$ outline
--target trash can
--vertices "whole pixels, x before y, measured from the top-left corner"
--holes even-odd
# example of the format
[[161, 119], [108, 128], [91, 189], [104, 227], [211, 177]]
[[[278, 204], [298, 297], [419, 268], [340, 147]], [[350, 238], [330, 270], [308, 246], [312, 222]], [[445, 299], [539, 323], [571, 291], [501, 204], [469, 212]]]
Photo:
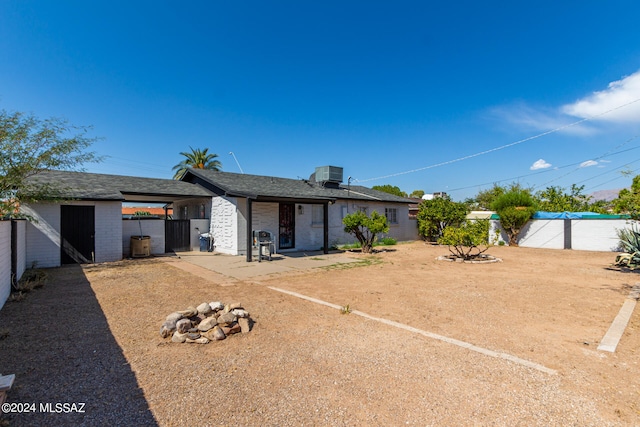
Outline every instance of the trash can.
[[201, 234], [199, 238], [200, 246], [200, 252], [205, 252], [210, 251], [210, 237], [208, 233], [204, 233], [206, 234]]
[[130, 241], [130, 250], [132, 258], [141, 257], [146, 257], [150, 256], [150, 249], [151, 245], [150, 236], [131, 236]]

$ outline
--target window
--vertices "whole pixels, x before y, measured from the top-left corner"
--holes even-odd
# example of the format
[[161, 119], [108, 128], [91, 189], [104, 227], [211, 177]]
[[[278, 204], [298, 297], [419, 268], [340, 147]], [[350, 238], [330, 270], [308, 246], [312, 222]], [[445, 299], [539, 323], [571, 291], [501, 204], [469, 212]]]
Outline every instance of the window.
[[348, 206], [344, 205], [342, 205], [341, 208], [341, 219], [344, 219], [347, 214], [348, 216]]
[[385, 208], [385, 216], [390, 224], [396, 224], [398, 223], [397, 216], [397, 208]]
[[184, 206], [182, 206], [180, 210], [181, 210], [181, 219], [189, 219], [188, 212], [188, 206], [186, 205]]
[[200, 204], [199, 207], [199, 214], [198, 218], [201, 219], [205, 219], [206, 217], [206, 215], [205, 204]]
[[324, 222], [324, 206], [322, 205], [312, 205], [312, 224], [315, 225], [322, 225]]

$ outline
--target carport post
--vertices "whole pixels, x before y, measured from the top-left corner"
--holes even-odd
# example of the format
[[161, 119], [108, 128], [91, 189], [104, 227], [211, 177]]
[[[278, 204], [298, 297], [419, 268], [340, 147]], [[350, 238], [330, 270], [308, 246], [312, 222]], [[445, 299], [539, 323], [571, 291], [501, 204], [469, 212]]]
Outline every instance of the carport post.
[[325, 202], [323, 205], [323, 251], [325, 255], [329, 253], [328, 247], [329, 243], [329, 226], [328, 228], [329, 220], [329, 212], [328, 208], [329, 202]]
[[251, 263], [252, 259], [252, 200], [247, 196], [247, 209], [246, 226], [247, 224], [246, 233], [246, 261]]

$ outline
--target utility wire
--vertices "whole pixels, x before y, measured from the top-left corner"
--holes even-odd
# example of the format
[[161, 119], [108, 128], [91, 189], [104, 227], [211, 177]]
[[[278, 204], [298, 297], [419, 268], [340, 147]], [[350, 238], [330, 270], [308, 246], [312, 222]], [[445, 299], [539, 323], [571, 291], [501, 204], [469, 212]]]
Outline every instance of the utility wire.
[[[517, 181], [521, 179], [526, 177], [548, 173], [578, 165], [584, 162], [576, 162], [570, 164], [554, 168], [555, 169], [547, 169], [518, 176], [484, 183], [482, 184], [476, 184], [468, 186], [455, 188], [456, 189], [449, 189], [448, 192], [452, 192], [464, 190], [472, 188], [480, 188], [487, 185], [495, 184], [508, 181]], [[640, 146], [627, 149], [612, 153], [611, 152], [607, 153], [607, 157], [608, 156], [619, 154], [635, 150], [640, 149]], [[620, 167], [606, 172], [602, 174], [596, 175], [598, 176], [606, 174], [622, 168], [626, 166], [626, 165]], [[601, 159], [605, 156], [600, 156], [596, 159]]]
[[387, 175], [378, 177], [361, 180], [355, 180], [361, 183], [383, 179], [413, 173], [446, 165], [458, 162], [508, 148], [517, 145], [569, 128], [605, 115], [638, 102], [640, 98], [636, 99], [593, 116], [582, 119], [556, 128], [527, 138], [523, 139], [504, 145], [483, 151], [447, 161], [419, 168]]
[[[536, 186], [533, 188], [545, 188], [549, 184], [560, 179], [565, 177], [581, 169], [582, 167], [582, 163], [580, 163], [579, 166], [563, 175], [557, 177], [545, 183]], [[637, 138], [639, 137], [636, 135], [615, 147], [610, 150], [602, 155], [590, 160], [599, 160], [608, 156], [613, 151], [627, 144]], [[623, 151], [629, 151], [628, 149]]]

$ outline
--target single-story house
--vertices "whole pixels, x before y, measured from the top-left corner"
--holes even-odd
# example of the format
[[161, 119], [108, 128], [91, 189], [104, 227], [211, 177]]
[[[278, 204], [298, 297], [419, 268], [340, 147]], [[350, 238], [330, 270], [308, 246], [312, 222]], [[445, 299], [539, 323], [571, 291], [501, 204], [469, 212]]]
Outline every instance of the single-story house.
[[[343, 184], [343, 169], [339, 167], [325, 166], [316, 169], [309, 179], [293, 179], [196, 169], [189, 169], [181, 179], [185, 182], [196, 184], [212, 192], [210, 234], [214, 238], [216, 251], [234, 255], [244, 255], [251, 260], [254, 243], [253, 231], [267, 231], [275, 237], [276, 251], [327, 250], [333, 246], [354, 242], [355, 238], [344, 231], [342, 220], [347, 214], [362, 210], [369, 214], [374, 211], [386, 216], [390, 225], [387, 235], [401, 241], [414, 240], [418, 238], [416, 221], [409, 218], [409, 205], [412, 200], [350, 183]], [[195, 208], [189, 200], [174, 203], [174, 218], [187, 218]]]
[[[180, 180], [160, 179], [64, 171], [44, 171], [30, 178], [32, 183], [55, 184], [58, 191], [54, 200], [23, 204], [20, 208], [30, 219], [26, 232], [27, 266], [52, 267], [67, 263], [116, 261], [133, 254], [133, 240], [138, 236], [150, 236], [150, 254], [199, 249], [199, 237], [206, 232], [214, 238], [215, 250], [226, 254], [245, 255], [250, 262], [255, 251], [253, 236], [255, 230], [268, 231], [274, 238], [275, 251], [327, 250], [336, 245], [355, 242], [355, 238], [344, 232], [342, 221], [345, 215], [359, 210], [369, 213], [375, 210], [386, 216], [390, 224], [389, 236], [401, 241], [417, 239], [416, 221], [409, 219], [408, 208], [410, 200], [361, 186], [342, 183], [342, 167], [321, 167], [308, 179], [292, 179], [191, 169]], [[160, 203], [173, 208], [173, 219], [144, 218], [127, 219], [122, 216], [123, 202]]]
[[[203, 207], [210, 203], [212, 193], [200, 186], [181, 181], [66, 171], [44, 171], [30, 178], [32, 184], [40, 183], [54, 185], [56, 192], [54, 200], [23, 204], [20, 210], [30, 218], [26, 232], [26, 263], [28, 267], [54, 267], [69, 263], [117, 261], [130, 254], [131, 236], [150, 236], [150, 253], [159, 254], [175, 249], [186, 250], [198, 245], [198, 235], [186, 242], [184, 236], [189, 236], [193, 223], [207, 229], [209, 221]], [[194, 214], [192, 221], [166, 221], [162, 219], [122, 220], [122, 202], [161, 203], [166, 205], [188, 201], [194, 205], [198, 205], [202, 208]]]

